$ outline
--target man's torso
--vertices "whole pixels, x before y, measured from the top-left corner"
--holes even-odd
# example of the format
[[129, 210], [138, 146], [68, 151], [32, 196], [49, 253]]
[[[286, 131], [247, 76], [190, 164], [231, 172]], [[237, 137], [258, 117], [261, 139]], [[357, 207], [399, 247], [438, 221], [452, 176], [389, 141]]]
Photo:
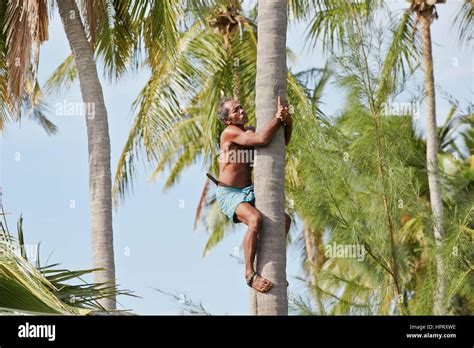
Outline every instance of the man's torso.
[[[254, 157], [254, 147], [247, 147], [239, 145], [228, 140], [226, 136], [226, 132], [225, 129], [221, 136], [220, 143], [219, 170], [220, 168], [219, 182], [225, 185], [240, 188], [249, 186], [252, 182], [251, 178], [251, 174]], [[256, 128], [252, 127], [245, 127], [245, 131], [254, 132]]]

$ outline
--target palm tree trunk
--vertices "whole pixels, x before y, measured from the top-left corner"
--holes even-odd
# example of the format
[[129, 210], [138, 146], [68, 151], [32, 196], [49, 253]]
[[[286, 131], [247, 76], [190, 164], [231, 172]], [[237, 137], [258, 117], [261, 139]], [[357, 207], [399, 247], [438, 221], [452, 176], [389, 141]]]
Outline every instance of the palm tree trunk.
[[[263, 215], [263, 226], [259, 236], [256, 265], [257, 272], [274, 283], [272, 289], [265, 294], [257, 293], [252, 312], [258, 315], [288, 315], [288, 304], [286, 275], [285, 217], [284, 175], [285, 167], [285, 145], [282, 127], [267, 147], [257, 149], [255, 172], [255, 182], [256, 206]], [[287, 0], [259, 0], [258, 5], [258, 34], [257, 57], [256, 98], [257, 132], [264, 127], [275, 115], [277, 103], [277, 96], [286, 96], [286, 81], [287, 75], [286, 56]]]
[[308, 224], [303, 222], [304, 226], [303, 228], [307, 260], [306, 264], [310, 279], [315, 301], [319, 315], [325, 315], [325, 309], [322, 301], [321, 294], [318, 287], [318, 283], [319, 273], [325, 261], [323, 252], [322, 232], [318, 233]]
[[445, 314], [443, 301], [445, 290], [445, 269], [443, 260], [441, 254], [441, 250], [443, 238], [443, 207], [439, 175], [438, 170], [438, 137], [436, 119], [435, 97], [433, 67], [431, 35], [430, 29], [431, 19], [431, 11], [427, 11], [421, 14], [420, 19], [422, 26], [423, 56], [424, 78], [425, 95], [427, 103], [426, 126], [427, 148], [427, 167], [429, 186], [431, 207], [434, 221], [434, 235], [437, 251], [436, 255], [437, 273], [437, 284], [434, 296], [434, 315], [440, 315]]
[[[93, 262], [94, 268], [103, 268], [102, 271], [95, 272], [95, 282], [101, 283], [106, 282], [110, 285], [115, 285], [115, 271], [113, 245], [112, 214], [110, 155], [110, 144], [107, 115], [102, 89], [98, 76], [92, 48], [86, 38], [84, 27], [81, 21], [79, 11], [74, 0], [62, 0], [57, 2], [61, 19], [70, 45], [73, 53], [80, 83], [82, 98], [85, 105], [86, 122], [88, 139], [89, 163], [89, 181]], [[115, 298], [101, 300], [101, 304], [108, 310], [116, 308]]]

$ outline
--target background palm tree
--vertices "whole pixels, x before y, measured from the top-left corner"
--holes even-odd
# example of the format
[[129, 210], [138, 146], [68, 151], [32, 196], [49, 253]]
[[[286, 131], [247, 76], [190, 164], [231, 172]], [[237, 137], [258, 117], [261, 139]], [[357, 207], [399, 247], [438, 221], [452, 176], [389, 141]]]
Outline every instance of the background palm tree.
[[[86, 123], [88, 128], [90, 192], [92, 240], [96, 281], [100, 283], [110, 282], [113, 287], [115, 280], [115, 274], [113, 254], [110, 163], [110, 144], [108, 132], [107, 116], [100, 83], [98, 79], [92, 48], [96, 38], [96, 22], [106, 22], [98, 14], [105, 9], [106, 1], [98, 2], [94, 8], [91, 1], [82, 1], [84, 16], [88, 21], [88, 32], [84, 29], [79, 10], [74, 0], [58, 3], [68, 39], [73, 50], [80, 77], [84, 103], [88, 103], [91, 107], [87, 108]], [[8, 5], [6, 17], [4, 24], [7, 35], [6, 45], [7, 51], [9, 93], [13, 102], [13, 110], [19, 110], [21, 106], [20, 102], [24, 99], [32, 105], [38, 104], [40, 93], [36, 80], [36, 75], [39, 56], [39, 45], [48, 38], [48, 5], [46, 1], [10, 1]], [[112, 67], [124, 68], [119, 64], [124, 60], [120, 60], [121, 56], [113, 51], [105, 51], [104, 62], [113, 61]], [[110, 309], [115, 308], [114, 297], [102, 299], [104, 307]], [[101, 25], [100, 38], [112, 37], [107, 25]], [[99, 52], [104, 52], [103, 42], [108, 40], [99, 40]], [[33, 63], [30, 64], [32, 52], [34, 52]], [[45, 119], [42, 124], [51, 127]], [[116, 28], [122, 28], [120, 20]], [[42, 114], [33, 111], [33, 116]], [[116, 13], [123, 14], [118, 8]]]
[[446, 0], [412, 0], [411, 10], [415, 12], [418, 20], [421, 22], [422, 29], [421, 34], [423, 46], [423, 57], [424, 83], [426, 103], [426, 138], [427, 140], [426, 155], [428, 179], [430, 192], [430, 199], [433, 216], [433, 232], [438, 250], [437, 261], [437, 286], [435, 290], [434, 305], [434, 313], [437, 315], [445, 314], [445, 290], [446, 286], [445, 281], [445, 266], [441, 255], [441, 251], [444, 234], [444, 223], [443, 208], [440, 177], [438, 170], [438, 136], [436, 118], [436, 105], [433, 66], [431, 31], [430, 27], [433, 20], [438, 16], [435, 8], [435, 4], [444, 3]]
[[[110, 143], [107, 113], [92, 48], [86, 37], [86, 33], [81, 19], [79, 10], [74, 0], [58, 1], [58, 7], [67, 37], [73, 53], [79, 79], [83, 101], [86, 106], [85, 113], [88, 137], [89, 163], [89, 180], [91, 223], [91, 234], [93, 249], [93, 266], [102, 269], [95, 273], [96, 282], [115, 284], [115, 267], [113, 245], [111, 185], [110, 158]], [[116, 309], [115, 299], [108, 298], [101, 300], [103, 306], [108, 309]]]

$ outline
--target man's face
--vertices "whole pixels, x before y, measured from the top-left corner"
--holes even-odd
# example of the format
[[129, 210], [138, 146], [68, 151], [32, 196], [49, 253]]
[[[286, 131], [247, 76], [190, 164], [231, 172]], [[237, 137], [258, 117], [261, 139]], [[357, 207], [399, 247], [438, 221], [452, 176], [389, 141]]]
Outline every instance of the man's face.
[[245, 125], [249, 120], [247, 116], [247, 114], [240, 104], [240, 102], [236, 100], [232, 100], [227, 102], [226, 105], [229, 111], [229, 115], [227, 119], [226, 124], [230, 125], [231, 124], [239, 126], [240, 125]]

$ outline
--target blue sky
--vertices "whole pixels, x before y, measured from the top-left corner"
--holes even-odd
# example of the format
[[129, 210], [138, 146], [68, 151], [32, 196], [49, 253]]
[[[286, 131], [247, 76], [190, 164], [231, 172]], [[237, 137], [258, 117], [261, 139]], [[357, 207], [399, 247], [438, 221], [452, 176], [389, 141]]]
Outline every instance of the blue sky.
[[[243, 265], [231, 256], [241, 245], [245, 229], [241, 224], [203, 259], [202, 252], [207, 239], [206, 230], [193, 231], [195, 209], [205, 180], [205, 173], [199, 163], [186, 171], [177, 185], [166, 193], [162, 193], [163, 181], [149, 182], [149, 174], [144, 165], [139, 164], [135, 190], [114, 213], [114, 241], [117, 277], [120, 288], [132, 290], [142, 298], [121, 297], [119, 301], [124, 308], [131, 309], [140, 314], [179, 314], [179, 302], [157, 292], [153, 288], [189, 296], [213, 314], [248, 314], [248, 290], [243, 277]], [[87, 146], [85, 121], [80, 115], [66, 116], [54, 114], [57, 103], [77, 103], [82, 102], [77, 82], [69, 92], [47, 99], [51, 109], [49, 117], [59, 127], [59, 134], [50, 137], [37, 125], [26, 119], [19, 124], [10, 124], [2, 138], [0, 181], [3, 191], [3, 204], [9, 215], [10, 230], [14, 230], [17, 218], [23, 213], [27, 244], [41, 243], [41, 259], [43, 264], [59, 262], [69, 269], [92, 268], [89, 224]], [[472, 57], [459, 49], [449, 24], [457, 7], [456, 0], [439, 7], [440, 19], [433, 24], [432, 29], [436, 84], [464, 102], [472, 99], [474, 66]], [[109, 119], [112, 150], [112, 172], [115, 172], [116, 163], [132, 123], [131, 104], [146, 81], [148, 73], [143, 71], [136, 75], [128, 76], [116, 84], [110, 84], [101, 77]], [[39, 80], [42, 85], [55, 68], [69, 55], [70, 50], [57, 12], [50, 23], [50, 40], [42, 47]], [[290, 27], [287, 44], [298, 56], [297, 62], [289, 64], [295, 72], [312, 67], [323, 67], [326, 59], [318, 46], [312, 53], [304, 48], [304, 24]], [[291, 292], [301, 294], [306, 292], [304, 286], [291, 277], [301, 274], [298, 247], [289, 247], [288, 254], [288, 272]], [[323, 110], [331, 115], [342, 107], [342, 94], [331, 84], [325, 93]], [[437, 94], [438, 124], [443, 120], [450, 106]], [[392, 3], [394, 7], [405, 6], [406, 1]], [[416, 83], [421, 83], [421, 71], [416, 78]], [[238, 256], [243, 257], [241, 248]]]

